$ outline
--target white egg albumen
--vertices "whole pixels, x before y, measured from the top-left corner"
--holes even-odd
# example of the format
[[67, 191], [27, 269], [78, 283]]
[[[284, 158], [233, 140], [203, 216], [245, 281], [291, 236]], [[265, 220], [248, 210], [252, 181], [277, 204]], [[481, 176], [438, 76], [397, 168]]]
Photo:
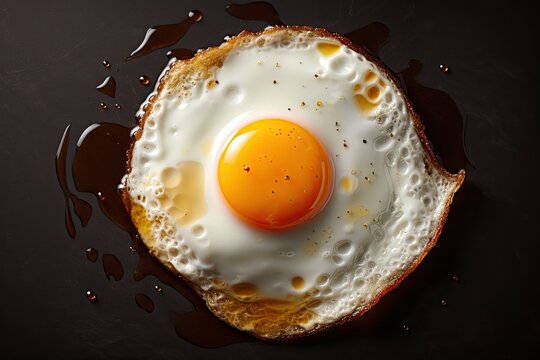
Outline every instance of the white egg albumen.
[[[425, 249], [428, 242], [434, 237], [449, 201], [459, 185], [436, 168], [426, 169], [425, 153], [402, 95], [392, 81], [366, 58], [332, 38], [310, 37], [302, 34], [293, 41], [283, 41], [263, 34], [230, 52], [221, 67], [212, 69], [212, 79], [219, 83], [208, 87], [208, 79], [193, 78], [192, 87], [181, 90], [165, 88], [157, 94], [140, 139], [134, 144], [130, 171], [125, 180], [131, 199], [144, 207], [150, 221], [163, 218], [152, 229], [157, 248], [166, 253], [169, 261], [177, 271], [205, 290], [213, 289], [216, 278], [229, 285], [248, 282], [257, 286], [259, 298], [289, 299], [291, 294], [301, 297], [305, 294], [321, 300], [313, 310], [317, 315], [305, 328], [331, 323], [353, 312], [359, 312], [406, 271]], [[235, 216], [224, 201], [217, 178], [217, 161], [227, 139], [237, 130], [251, 122], [266, 118], [279, 118], [295, 122], [312, 132], [322, 143], [333, 161], [335, 185], [327, 205], [314, 219], [291, 230], [272, 232], [261, 231], [247, 225]], [[201, 201], [206, 203], [206, 212], [188, 224], [181, 224], [169, 214], [162, 196], [167, 190], [160, 174], [187, 162], [200, 164], [204, 179]], [[371, 114], [361, 111], [354, 100], [353, 86], [361, 82], [368, 69], [378, 76], [373, 82], [383, 79], [379, 104]], [[322, 54], [316, 46], [321, 42], [339, 45], [339, 51], [329, 56]], [[290, 282], [296, 276], [305, 280], [305, 288], [295, 289]], [[340, 186], [346, 177], [349, 187]]]

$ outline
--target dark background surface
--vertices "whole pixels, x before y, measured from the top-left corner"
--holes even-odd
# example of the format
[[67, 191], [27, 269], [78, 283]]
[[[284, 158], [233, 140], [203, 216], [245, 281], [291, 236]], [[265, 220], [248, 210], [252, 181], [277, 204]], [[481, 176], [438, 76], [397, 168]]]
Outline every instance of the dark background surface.
[[[123, 59], [140, 43], [148, 26], [178, 22], [192, 9], [200, 9], [205, 17], [175, 46], [195, 49], [220, 43], [224, 35], [263, 28], [266, 24], [235, 19], [223, 11], [228, 1], [0, 1], [0, 118], [2, 130], [0, 149], [2, 201], [0, 219], [0, 288], [1, 352], [4, 358], [59, 358], [248, 359], [258, 358], [454, 359], [459, 358], [526, 359], [539, 333], [537, 255], [539, 198], [537, 184], [538, 150], [534, 146], [538, 132], [538, 65], [532, 51], [538, 44], [532, 29], [538, 23], [526, 5], [515, 2], [473, 4], [439, 1], [272, 1], [285, 23], [320, 26], [344, 33], [379, 20], [390, 28], [390, 37], [379, 56], [395, 72], [405, 68], [410, 58], [419, 59], [425, 66], [418, 80], [424, 85], [446, 91], [458, 105], [465, 122], [464, 140], [470, 162], [467, 179], [455, 202], [440, 241], [414, 273], [364, 317], [341, 330], [303, 341], [269, 344], [256, 341], [207, 350], [186, 342], [175, 334], [170, 313], [191, 310], [189, 301], [151, 276], [137, 283], [132, 276], [138, 257], [129, 250], [130, 238], [101, 214], [96, 206], [90, 223], [83, 229], [76, 218], [77, 237], [71, 240], [65, 230], [63, 197], [55, 176], [54, 157], [64, 127], [72, 122], [71, 160], [76, 137], [91, 123], [104, 121], [133, 126], [135, 110], [151, 89], [140, 85], [137, 78], [144, 73], [154, 81], [167, 61], [165, 49], [126, 63]], [[85, 249], [91, 247], [118, 256], [127, 272], [120, 282], [106, 279], [100, 260], [94, 264], [86, 259]], [[119, 111], [113, 107], [115, 101], [94, 90], [111, 73], [118, 82], [116, 101], [124, 107]], [[145, 293], [153, 299], [157, 309], [149, 315], [134, 304], [135, 293]], [[86, 289], [95, 290], [100, 302], [91, 304], [85, 297]], [[442, 62], [450, 65], [451, 73], [443, 74], [437, 67]], [[78, 194], [94, 206], [97, 200], [89, 194]], [[162, 296], [153, 291], [155, 283], [165, 288]], [[105, 58], [113, 65], [109, 71], [100, 64]], [[109, 103], [108, 112], [98, 108], [101, 101]], [[461, 281], [451, 280], [455, 273]]]

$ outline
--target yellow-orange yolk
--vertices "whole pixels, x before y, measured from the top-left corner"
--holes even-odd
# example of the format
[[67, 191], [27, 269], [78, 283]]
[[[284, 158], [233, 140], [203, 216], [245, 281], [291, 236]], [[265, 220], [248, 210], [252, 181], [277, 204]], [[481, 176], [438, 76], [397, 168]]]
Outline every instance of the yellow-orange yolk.
[[224, 149], [218, 164], [218, 179], [223, 194], [230, 207], [241, 219], [256, 227], [268, 230], [281, 229], [297, 225], [315, 216], [325, 204], [332, 190], [333, 178], [333, 170], [331, 161], [321, 143], [309, 132], [297, 124], [281, 119], [263, 119], [252, 123], [239, 130], [229, 141]]

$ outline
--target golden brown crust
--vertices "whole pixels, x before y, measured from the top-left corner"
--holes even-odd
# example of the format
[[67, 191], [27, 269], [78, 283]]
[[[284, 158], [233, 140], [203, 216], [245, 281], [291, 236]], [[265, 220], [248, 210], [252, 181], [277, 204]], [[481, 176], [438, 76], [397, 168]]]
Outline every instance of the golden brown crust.
[[[135, 142], [140, 139], [147, 119], [152, 110], [155, 99], [159, 97], [165, 89], [166, 83], [168, 89], [181, 88], [180, 84], [186, 76], [190, 76], [195, 72], [199, 74], [199, 79], [204, 80], [210, 76], [213, 69], [222, 65], [224, 60], [229, 52], [244, 41], [250, 40], [263, 34], [268, 35], [277, 35], [283, 38], [293, 37], [301, 33], [307, 33], [314, 37], [332, 38], [344, 44], [354, 51], [360, 54], [376, 65], [394, 84], [402, 94], [415, 129], [421, 141], [425, 155], [427, 170], [431, 171], [435, 170], [454, 184], [452, 192], [448, 197], [436, 231], [422, 252], [402, 275], [393, 281], [371, 301], [363, 307], [333, 323], [325, 325], [318, 325], [311, 329], [302, 331], [300, 327], [291, 333], [269, 325], [272, 322], [264, 322], [257, 327], [243, 329], [256, 337], [265, 340], [284, 340], [297, 338], [339, 325], [361, 316], [377, 303], [383, 296], [394, 288], [414, 270], [436, 243], [446, 220], [451, 202], [455, 193], [461, 185], [465, 177], [465, 171], [461, 170], [456, 174], [451, 174], [438, 162], [425, 134], [423, 126], [409, 99], [405, 95], [399, 80], [386, 66], [383, 62], [352, 42], [348, 38], [336, 33], [332, 33], [325, 29], [302, 26], [277, 26], [255, 33], [244, 31], [218, 47], [214, 47], [199, 51], [192, 59], [176, 61], [159, 81], [155, 96], [151, 96], [139, 121], [139, 129], [135, 132], [133, 141], [128, 152], [128, 159], [126, 167], [127, 175], [131, 170], [131, 161]], [[231, 306], [229, 311], [253, 308], [253, 303], [242, 302], [232, 297], [226, 297], [219, 301], [214, 301], [220, 297], [214, 292], [204, 292], [194, 283], [181, 274], [169, 263], [162, 258], [158, 250], [152, 247], [154, 240], [149, 233], [145, 234], [141, 233], [141, 237], [153, 255], [157, 257], [167, 268], [175, 273], [185, 281], [204, 299], [211, 310], [216, 314], [216, 306]], [[141, 232], [150, 225], [144, 223], [144, 209], [132, 202], [126, 188], [122, 195], [123, 201], [137, 228]], [[299, 323], [303, 320], [310, 320], [311, 315], [305, 305], [297, 308]], [[219, 312], [221, 319], [236, 327], [242, 328], [243, 324], [242, 320], [233, 320], [233, 316], [229, 317], [223, 316], [223, 312]], [[274, 325], [287, 327], [283, 317], [277, 316]], [[251, 310], [260, 311], [267, 308], [263, 307]], [[270, 318], [278, 313], [270, 311]], [[292, 318], [291, 312], [286, 315]]]

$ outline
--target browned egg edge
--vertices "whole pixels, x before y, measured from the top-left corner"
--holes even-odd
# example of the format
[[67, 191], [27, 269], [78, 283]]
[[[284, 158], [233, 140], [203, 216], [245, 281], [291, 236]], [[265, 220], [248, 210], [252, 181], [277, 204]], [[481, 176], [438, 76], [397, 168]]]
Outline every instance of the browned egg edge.
[[[145, 123], [152, 110], [155, 101], [165, 90], [165, 83], [169, 83], [168, 88], [174, 88], [182, 81], [183, 75], [195, 70], [201, 72], [203, 80], [211, 76], [211, 69], [222, 66], [224, 59], [237, 45], [261, 35], [279, 35], [284, 38], [292, 37], [301, 33], [309, 33], [311, 37], [332, 38], [339, 41], [375, 64], [397, 87], [403, 97], [415, 129], [424, 149], [426, 166], [429, 175], [434, 168], [455, 185], [445, 204], [444, 210], [434, 235], [427, 244], [423, 251], [400, 276], [389, 283], [371, 302], [330, 324], [318, 325], [309, 330], [298, 327], [294, 324], [284, 324], [278, 313], [271, 313], [268, 320], [272, 323], [272, 316], [276, 316], [273, 322], [277, 327], [271, 326], [264, 331], [260, 329], [247, 330], [234, 323], [221, 312], [213, 308], [208, 302], [216, 292], [205, 292], [197, 285], [182, 275], [170, 264], [160, 260], [156, 251], [151, 250], [154, 240], [149, 233], [143, 234], [141, 230], [150, 224], [142, 224], [140, 218], [145, 218], [144, 209], [133, 203], [125, 186], [122, 191], [122, 200], [149, 252], [170, 270], [175, 273], [192, 288], [204, 300], [211, 311], [217, 316], [232, 326], [244, 331], [261, 340], [270, 341], [295, 339], [331, 328], [360, 317], [376, 304], [384, 295], [393, 289], [415, 269], [436, 243], [446, 220], [453, 197], [465, 179], [465, 170], [461, 170], [456, 174], [449, 173], [437, 160], [424, 131], [424, 126], [405, 93], [398, 79], [386, 65], [361, 47], [354, 44], [347, 38], [337, 33], [332, 33], [325, 29], [305, 26], [275, 26], [256, 33], [243, 31], [220, 46], [212, 47], [199, 51], [191, 59], [179, 60], [171, 64], [170, 68], [159, 80], [155, 96], [149, 100], [143, 115], [138, 121], [139, 129], [134, 133], [132, 143], [127, 152], [126, 174], [131, 173], [131, 162], [134, 145], [140, 138], [144, 130]], [[250, 302], [238, 300], [232, 297], [224, 299], [229, 300], [239, 308], [253, 306]], [[312, 316], [307, 308], [301, 306], [298, 310], [299, 316], [297, 321]], [[289, 334], [285, 328], [294, 331]], [[284, 314], [289, 317], [290, 313]]]

